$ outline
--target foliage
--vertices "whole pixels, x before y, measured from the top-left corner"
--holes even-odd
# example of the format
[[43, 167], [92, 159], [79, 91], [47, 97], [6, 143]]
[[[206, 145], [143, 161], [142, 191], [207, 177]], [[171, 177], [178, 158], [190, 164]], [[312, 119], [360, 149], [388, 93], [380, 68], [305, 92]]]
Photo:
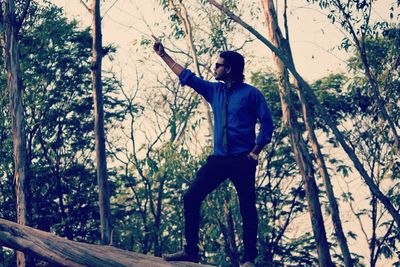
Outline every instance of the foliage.
[[[398, 77], [399, 63], [399, 33], [397, 23], [399, 16], [395, 17], [393, 13], [396, 5], [395, 1], [391, 2], [389, 10], [389, 20], [373, 20], [373, 13], [375, 1], [348, 1], [346, 5], [342, 1], [321, 0], [313, 2], [318, 2], [321, 8], [329, 11], [328, 17], [334, 23], [338, 23], [349, 34], [342, 40], [342, 45], [350, 54], [348, 65], [350, 73], [344, 97], [346, 104], [350, 107], [345, 114], [348, 129], [347, 134], [350, 138], [352, 146], [358, 153], [359, 157], [379, 188], [385, 192], [391, 201], [398, 208], [399, 185], [398, 180], [397, 164], [399, 160], [398, 153], [399, 146], [398, 133], [400, 117], [398, 112], [399, 108], [399, 81]], [[369, 262], [371, 266], [375, 266], [380, 258], [392, 258], [396, 252], [399, 239], [390, 219], [384, 216], [385, 212], [372, 194], [366, 198], [370, 204], [367, 208], [358, 211], [353, 207], [354, 199], [346, 198], [353, 212], [360, 222], [360, 226], [364, 228], [365, 220], [370, 220], [373, 226], [371, 232], [362, 230], [370, 249]]]
[[[27, 127], [27, 142], [31, 200], [31, 225], [43, 230], [52, 232], [70, 239], [97, 242], [99, 234], [98, 229], [97, 193], [93, 162], [91, 158], [94, 148], [93, 133], [93, 123], [90, 68], [91, 40], [89, 29], [80, 30], [76, 21], [68, 22], [61, 9], [49, 3], [40, 5], [33, 2], [20, 34], [21, 65], [25, 88], [24, 102]], [[1, 187], [5, 196], [1, 201], [2, 218], [14, 218], [14, 198], [12, 178], [11, 144], [12, 139], [9, 128], [10, 120], [8, 116], [0, 116], [2, 151], [3, 155], [0, 169], [2, 173]], [[106, 115], [107, 125], [122, 118], [120, 107], [122, 102], [112, 96], [116, 82], [107, 76], [104, 80]], [[1, 95], [2, 113], [7, 115], [7, 98], [4, 90]], [[6, 87], [4, 69], [2, 69], [1, 81], [4, 89]]]
[[[332, 119], [339, 125], [345, 121], [347, 116], [349, 112], [351, 112], [352, 107], [349, 102], [350, 101], [347, 96], [348, 92], [346, 92], [345, 87], [348, 79], [345, 75], [341, 73], [331, 74], [316, 81], [311, 85], [314, 91], [321, 104], [325, 107]], [[316, 124], [317, 128], [321, 128], [324, 132], [328, 133], [329, 130], [323, 121], [319, 118], [317, 114], [314, 114]]]
[[183, 220], [181, 212], [183, 190], [188, 187], [188, 183], [192, 180], [198, 165], [198, 160], [186, 152], [182, 147], [180, 148], [173, 144], [167, 144], [163, 147], [155, 150], [151, 152], [152, 161], [140, 160], [137, 166], [131, 166], [125, 170], [125, 175], [121, 175], [118, 184], [117, 196], [114, 202], [118, 203], [118, 208], [115, 209], [116, 215], [120, 212], [115, 228], [118, 245], [126, 249], [137, 251], [144, 253], [155, 253], [155, 242], [156, 236], [160, 237], [161, 246], [163, 252], [176, 250], [180, 248], [182, 244], [182, 222]]
[[[27, 142], [32, 198], [32, 226], [72, 239], [94, 243], [99, 241], [99, 217], [97, 204], [97, 190], [93, 160], [94, 142], [90, 68], [91, 38], [89, 29], [79, 29], [77, 22], [67, 20], [62, 10], [47, 2], [40, 4], [33, 2], [20, 34], [22, 69], [25, 87], [25, 111], [27, 123]], [[175, 78], [158, 72], [152, 85], [140, 84], [143, 77], [139, 75], [137, 92], [129, 94], [124, 83], [117, 80], [113, 72], [104, 72], [106, 117], [111, 165], [109, 169], [114, 227], [113, 239], [116, 246], [129, 250], [157, 255], [178, 250], [184, 243], [182, 197], [199, 168], [211, 152], [204, 138], [204, 118], [199, 100], [190, 88], [181, 88]], [[265, 94], [272, 113], [276, 128], [271, 144], [262, 152], [257, 174], [257, 205], [260, 219], [257, 263], [261, 266], [283, 266], [317, 266], [316, 244], [310, 232], [306, 210], [305, 194], [286, 132], [281, 126], [282, 111], [277, 86], [277, 78], [260, 66], [253, 66], [255, 70], [248, 80]], [[366, 168], [393, 203], [400, 203], [399, 159], [392, 149], [393, 141], [388, 124], [378, 115], [379, 105], [375, 88], [366, 76], [362, 53], [348, 36], [341, 45], [351, 54], [347, 74], [335, 73], [319, 79], [312, 84], [315, 94], [338, 125], [345, 128], [351, 144]], [[358, 34], [364, 36], [363, 45], [370, 68], [380, 87], [385, 89], [379, 92], [397, 128], [400, 120], [399, 97], [399, 29], [385, 22], [370, 25], [366, 13], [375, 1], [350, 1], [344, 10], [347, 18], [335, 9], [335, 1], [319, 0], [320, 6], [329, 10], [329, 18], [349, 30], [349, 20]], [[235, 230], [235, 245], [242, 249], [241, 217], [235, 191], [230, 183], [226, 182], [213, 194], [208, 197], [202, 208], [203, 218], [201, 225], [201, 250], [206, 261], [221, 266], [232, 266], [231, 260], [227, 255], [227, 239], [223, 232], [232, 216]], [[369, 256], [371, 267], [383, 258], [395, 258], [399, 247], [398, 228], [372, 195], [366, 196], [367, 206], [359, 208], [354, 204], [361, 200], [355, 190], [343, 191], [341, 207], [348, 207], [360, 221], [369, 220], [374, 227], [361, 235], [350, 230], [348, 234], [356, 243], [367, 242], [372, 255], [352, 255], [361, 266]], [[238, 29], [233, 22], [206, 5], [204, 1], [191, 1], [187, 6], [189, 15], [198, 17], [193, 19], [195, 44], [204, 76], [212, 76], [212, 70], [208, 65], [220, 50], [245, 48], [244, 44], [237, 44]], [[1, 90], [0, 98], [0, 217], [13, 220], [15, 216], [12, 151], [12, 145], [7, 90]], [[355, 179], [350, 165], [337, 152], [337, 143], [318, 114], [314, 114], [317, 132], [323, 131], [327, 140], [322, 144], [335, 178]], [[169, 8], [169, 1], [160, 1], [170, 19], [170, 30], [164, 41], [181, 41], [185, 35], [175, 10]], [[238, 1], [227, 0], [223, 2], [232, 12], [245, 12]], [[12, 253], [4, 248], [0, 258], [6, 267], [13, 264]], [[331, 247], [336, 263], [340, 264], [341, 259], [333, 237]], [[191, 64], [190, 52], [178, 49], [185, 63]], [[0, 83], [6, 89], [6, 76], [2, 68]], [[300, 114], [302, 106], [296, 101], [293, 108]]]
[[[349, 60], [349, 68], [354, 73], [353, 80], [349, 85], [349, 93], [348, 98], [352, 106], [354, 107], [350, 114], [353, 121], [353, 126], [351, 132], [354, 146], [360, 151], [360, 157], [364, 162], [370, 172], [372, 173], [377, 184], [383, 188], [387, 188], [387, 195], [392, 201], [392, 203], [399, 203], [400, 185], [398, 179], [398, 168], [399, 158], [395, 151], [392, 150], [393, 142], [388, 124], [378, 115], [379, 109], [379, 104], [374, 94], [374, 90], [371, 86], [370, 82], [362, 75], [357, 74], [364, 67], [360, 63], [360, 56], [357, 54]], [[385, 85], [385, 91], [381, 93], [391, 116], [393, 120], [398, 122], [400, 118], [398, 111], [399, 96], [398, 89], [400, 86], [397, 73], [398, 65], [392, 63], [398, 61], [398, 54], [399, 44], [395, 38], [381, 37], [366, 40], [366, 47], [370, 64], [380, 84]], [[376, 262], [381, 255], [386, 258], [392, 258], [397, 249], [399, 241], [398, 235], [393, 227], [393, 222], [387, 219], [381, 218], [383, 211], [379, 210], [373, 200], [373, 197], [369, 197], [371, 205], [364, 217], [368, 217], [380, 232], [385, 233], [381, 236], [374, 236], [369, 240], [372, 258], [371, 261]], [[390, 184], [389, 188], [386, 184]]]

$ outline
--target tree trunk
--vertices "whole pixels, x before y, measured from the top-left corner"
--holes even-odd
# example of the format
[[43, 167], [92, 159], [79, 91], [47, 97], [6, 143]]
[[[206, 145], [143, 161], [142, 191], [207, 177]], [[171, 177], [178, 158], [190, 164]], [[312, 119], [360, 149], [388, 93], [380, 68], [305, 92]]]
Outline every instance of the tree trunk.
[[320, 204], [318, 196], [318, 188], [316, 184], [312, 162], [305, 142], [301, 134], [295, 113], [293, 109], [292, 101], [288, 87], [288, 74], [286, 69], [281, 63], [281, 61], [274, 56], [275, 63], [277, 66], [279, 78], [279, 91], [282, 105], [283, 115], [283, 119], [289, 131], [290, 140], [295, 157], [296, 164], [298, 165], [305, 187], [309, 213], [310, 213], [311, 223], [317, 247], [318, 255], [320, 266], [333, 266], [330, 255]]
[[354, 266], [352, 257], [351, 256], [346, 237], [343, 230], [338, 204], [334, 194], [333, 186], [332, 185], [330, 175], [329, 175], [321, 149], [314, 131], [313, 120], [310, 113], [310, 108], [298, 86], [296, 86], [298, 94], [302, 107], [304, 120], [308, 134], [308, 138], [310, 143], [319, 168], [319, 171], [324, 183], [328, 200], [330, 213], [331, 215], [336, 237], [339, 243], [344, 261], [346, 267], [350, 267]]
[[[1, 27], [3, 31], [2, 37], [3, 53], [4, 60], [7, 72], [7, 85], [9, 93], [9, 106], [12, 119], [13, 148], [14, 166], [14, 180], [16, 187], [16, 206], [17, 222], [22, 225], [28, 225], [28, 200], [29, 190], [27, 159], [25, 126], [23, 102], [23, 83], [20, 69], [19, 54], [18, 32], [20, 27], [16, 18], [15, 0], [6, 0], [4, 12], [0, 7], [1, 15]], [[19, 252], [17, 255], [17, 266], [23, 266], [27, 265], [27, 259], [24, 254]]]
[[[330, 255], [320, 204], [318, 196], [318, 189], [316, 184], [312, 162], [307, 146], [301, 134], [301, 131], [297, 123], [297, 116], [293, 107], [293, 102], [291, 94], [289, 79], [289, 74], [283, 62], [274, 54], [273, 57], [279, 78], [278, 83], [282, 107], [284, 121], [290, 133], [290, 139], [294, 152], [296, 162], [299, 168], [305, 184], [306, 193], [309, 211], [311, 219], [314, 237], [316, 241], [319, 261], [320, 266], [333, 266]], [[273, 2], [270, 0], [264, 0], [262, 1], [267, 27], [269, 33], [271, 42], [289, 58], [289, 54], [287, 49], [288, 45], [284, 40], [277, 22], [276, 14]]]
[[125, 266], [152, 267], [167, 267], [178, 266], [183, 267], [210, 266], [186, 262], [166, 262], [160, 258], [123, 250], [110, 246], [103, 246], [77, 242], [62, 238], [49, 233], [25, 226], [20, 225], [0, 218], [0, 245], [32, 254], [49, 262], [52, 266], [79, 267], [89, 266], [98, 267], [121, 267]]
[[209, 0], [210, 3], [219, 9], [236, 22], [253, 34], [269, 48], [273, 51], [276, 56], [281, 60], [290, 71], [299, 84], [299, 87], [303, 92], [308, 102], [313, 103], [314, 106], [319, 113], [318, 115], [324, 120], [332, 131], [338, 141], [349, 157], [371, 191], [375, 195], [388, 211], [395, 221], [398, 226], [400, 226], [400, 215], [399, 213], [390, 201], [390, 199], [383, 194], [373, 180], [368, 174], [352, 148], [348, 144], [344, 135], [339, 130], [327, 111], [320, 103], [313, 91], [311, 87], [297, 71], [292, 61], [289, 60], [285, 55], [263, 36], [257, 31], [234, 14], [225, 8], [220, 4], [214, 0]]
[[102, 244], [107, 244], [110, 242], [111, 228], [111, 222], [110, 203], [107, 176], [106, 154], [105, 147], [104, 118], [104, 114], [102, 88], [102, 79], [101, 79], [103, 51], [102, 42], [100, 6], [100, 0], [92, 0], [91, 11], [93, 16], [92, 27], [93, 34], [92, 55], [92, 77], [93, 89], [94, 109], [95, 131], [96, 166], [98, 186], [99, 188], [99, 203], [101, 227], [101, 240]]
[[[314, 130], [313, 121], [310, 108], [295, 78], [295, 85], [302, 108], [303, 116], [308, 136], [309, 141], [318, 165], [320, 174], [323, 179], [328, 198], [329, 207], [336, 235], [344, 258], [345, 266], [349, 267], [353, 267], [353, 261], [351, 257], [346, 238], [344, 234], [337, 202], [334, 193], [330, 177], [317, 139]], [[278, 24], [276, 12], [273, 1], [269, 0], [262, 0], [263, 10], [268, 22], [271, 21], [270, 31], [274, 29], [275, 31], [275, 37], [279, 42], [271, 42], [282, 51], [291, 62], [294, 62], [291, 51], [289, 40], [284, 38]]]
[[376, 197], [374, 196], [372, 196], [371, 203], [372, 209], [371, 213], [372, 227], [372, 235], [370, 241], [369, 247], [370, 251], [370, 267], [374, 267], [376, 266], [376, 262], [378, 258], [375, 254], [377, 243], [377, 232], [376, 234], [377, 228], [377, 204]]
[[162, 175], [160, 182], [159, 189], [158, 187], [158, 192], [155, 218], [154, 219], [154, 255], [158, 257], [162, 255], [162, 245], [160, 241], [161, 237], [161, 233], [162, 234], [160, 229], [162, 220], [162, 205], [164, 198], [164, 189], [165, 181], [167, 177], [163, 176]]
[[[225, 242], [225, 247], [226, 253], [230, 259], [231, 267], [239, 267], [240, 265], [240, 260], [238, 248], [236, 243], [235, 234], [235, 228], [233, 219], [232, 212], [229, 199], [230, 199], [230, 196], [225, 195], [224, 206], [224, 217], [226, 220], [227, 225], [224, 224], [223, 220], [218, 220]], [[229, 189], [227, 193], [225, 194], [230, 194]]]

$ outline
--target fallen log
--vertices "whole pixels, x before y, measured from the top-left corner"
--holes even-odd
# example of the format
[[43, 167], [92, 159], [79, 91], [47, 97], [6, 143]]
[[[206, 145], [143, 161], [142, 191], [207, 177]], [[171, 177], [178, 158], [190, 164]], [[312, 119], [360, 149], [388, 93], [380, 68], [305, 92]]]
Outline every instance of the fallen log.
[[76, 267], [90, 266], [97, 267], [122, 267], [126, 266], [151, 267], [170, 267], [174, 266], [187, 267], [191, 267], [208, 266], [187, 262], [167, 262], [158, 257], [146, 255], [120, 249], [110, 246], [89, 244], [80, 242], [73, 241], [57, 236], [53, 234], [2, 219], [0, 219], [0, 246], [7, 247], [19, 251], [32, 254], [50, 263], [61, 266]]

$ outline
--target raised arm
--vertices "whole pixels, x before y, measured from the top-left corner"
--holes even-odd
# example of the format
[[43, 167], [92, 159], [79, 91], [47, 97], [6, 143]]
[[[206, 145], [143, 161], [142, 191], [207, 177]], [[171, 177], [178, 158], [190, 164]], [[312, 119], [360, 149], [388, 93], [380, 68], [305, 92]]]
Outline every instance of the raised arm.
[[181, 65], [174, 61], [167, 53], [164, 48], [164, 47], [159, 39], [153, 35], [152, 36], [155, 41], [153, 47], [154, 50], [156, 54], [160, 56], [172, 71], [179, 77], [179, 76], [182, 72], [184, 69]]
[[153, 48], [156, 54], [160, 56], [173, 72], [179, 77], [180, 83], [183, 86], [187, 85], [192, 88], [198, 93], [204, 97], [207, 101], [211, 103], [213, 98], [213, 95], [216, 90], [214, 90], [218, 87], [218, 83], [214, 83], [209, 81], [204, 80], [198, 77], [188, 69], [184, 69], [181, 65], [175, 62], [166, 52], [163, 46], [158, 38], [152, 35], [155, 41]]

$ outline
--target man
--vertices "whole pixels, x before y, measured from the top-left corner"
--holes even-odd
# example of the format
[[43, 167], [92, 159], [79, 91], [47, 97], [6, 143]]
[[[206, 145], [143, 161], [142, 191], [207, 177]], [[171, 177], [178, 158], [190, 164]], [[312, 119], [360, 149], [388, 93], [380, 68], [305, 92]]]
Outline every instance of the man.
[[[231, 51], [222, 52], [214, 68], [216, 82], [205, 81], [195, 76], [192, 72], [175, 62], [166, 52], [159, 39], [153, 36], [155, 40], [153, 49], [165, 62], [174, 73], [179, 77], [181, 85], [188, 85], [201, 95], [211, 104], [214, 115], [214, 152], [207, 160], [197, 173], [197, 177], [190, 186], [184, 196], [185, 235], [186, 244], [183, 250], [176, 253], [162, 256], [168, 261], [184, 261], [199, 262], [198, 252], [200, 212], [201, 202], [223, 182], [229, 178], [235, 187], [238, 195], [243, 223], [243, 232], [244, 254], [242, 261], [251, 266], [258, 253], [256, 246], [258, 225], [258, 220], [256, 208], [255, 179], [255, 173], [259, 154], [265, 145], [270, 142], [273, 129], [273, 124], [271, 115], [265, 99], [261, 92], [256, 88], [243, 82], [244, 58], [239, 53]], [[260, 123], [260, 130], [256, 139], [255, 128], [257, 118]]]

